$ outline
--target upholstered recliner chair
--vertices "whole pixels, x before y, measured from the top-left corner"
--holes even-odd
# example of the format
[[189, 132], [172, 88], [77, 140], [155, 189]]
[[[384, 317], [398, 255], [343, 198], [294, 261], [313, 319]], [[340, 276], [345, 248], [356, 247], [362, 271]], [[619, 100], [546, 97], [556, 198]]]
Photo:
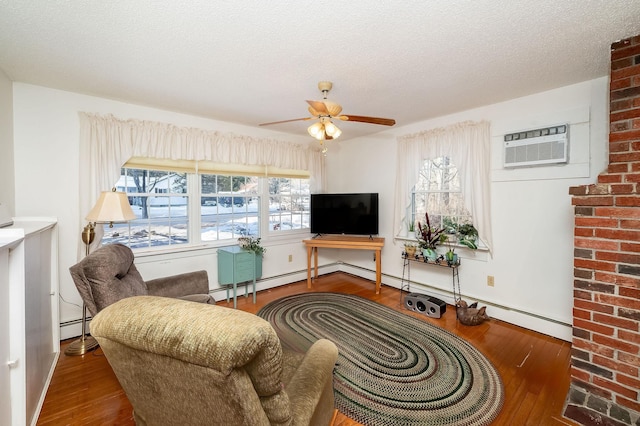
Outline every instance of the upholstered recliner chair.
[[101, 311], [92, 321], [92, 334], [98, 341], [133, 407], [136, 425], [328, 425], [334, 415], [333, 371], [338, 354], [336, 346], [328, 340], [317, 340], [305, 354], [284, 352], [275, 331], [267, 321], [253, 314], [220, 306], [191, 303], [180, 300], [147, 296], [139, 296], [120, 300]]
[[70, 267], [70, 273], [88, 311], [93, 317], [102, 309], [123, 298], [140, 295], [151, 295], [178, 298], [211, 304], [215, 304], [215, 300], [209, 294], [208, 276], [206, 271], [199, 271], [144, 281], [134, 263], [134, 255], [130, 248], [120, 244], [112, 244], [101, 247], [87, 256], [78, 263]]

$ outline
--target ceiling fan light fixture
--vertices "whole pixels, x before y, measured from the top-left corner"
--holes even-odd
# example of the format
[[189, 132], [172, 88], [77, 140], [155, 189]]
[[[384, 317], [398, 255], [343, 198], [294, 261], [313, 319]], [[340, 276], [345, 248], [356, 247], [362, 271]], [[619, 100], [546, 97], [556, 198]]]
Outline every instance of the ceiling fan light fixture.
[[308, 127], [308, 134], [318, 140], [322, 140], [325, 139], [325, 128], [324, 123], [323, 123], [319, 121]]
[[334, 139], [336, 139], [341, 135], [341, 131], [335, 124], [330, 121], [329, 121], [324, 125], [326, 134]]

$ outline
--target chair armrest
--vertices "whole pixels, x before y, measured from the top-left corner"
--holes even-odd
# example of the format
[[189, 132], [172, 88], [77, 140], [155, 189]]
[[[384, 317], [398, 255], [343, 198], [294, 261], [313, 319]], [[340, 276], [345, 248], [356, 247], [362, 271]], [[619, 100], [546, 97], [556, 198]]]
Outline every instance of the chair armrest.
[[177, 298], [184, 296], [196, 294], [209, 294], [209, 285], [207, 272], [203, 270], [202, 271], [190, 272], [146, 281], [147, 290], [149, 295]]
[[334, 343], [325, 339], [319, 339], [307, 351], [304, 358], [285, 388], [290, 400], [294, 424], [305, 425], [311, 424], [312, 418], [316, 412], [316, 407], [323, 397], [323, 392], [330, 390], [330, 404], [328, 416], [331, 419], [333, 407], [333, 373], [338, 355], [338, 350]]

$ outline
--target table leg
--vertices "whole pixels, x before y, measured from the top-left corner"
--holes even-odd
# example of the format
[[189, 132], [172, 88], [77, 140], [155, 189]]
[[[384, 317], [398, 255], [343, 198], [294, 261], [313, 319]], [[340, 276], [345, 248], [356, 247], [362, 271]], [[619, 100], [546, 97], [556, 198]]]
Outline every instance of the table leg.
[[318, 277], [318, 247], [315, 247], [314, 254], [314, 279], [317, 279]]
[[313, 248], [311, 247], [307, 247], [307, 288], [311, 290], [311, 262], [312, 252]]
[[376, 294], [380, 294], [381, 280], [381, 250], [376, 250]]
[[237, 284], [234, 280], [233, 287], [233, 306], [235, 310], [237, 307]]

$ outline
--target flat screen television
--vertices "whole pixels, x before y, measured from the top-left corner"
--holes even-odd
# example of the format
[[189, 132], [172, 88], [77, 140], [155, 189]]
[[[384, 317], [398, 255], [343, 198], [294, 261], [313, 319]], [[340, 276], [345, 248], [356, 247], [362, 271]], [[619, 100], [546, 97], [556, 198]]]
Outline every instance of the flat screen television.
[[310, 205], [310, 232], [316, 234], [378, 235], [378, 193], [336, 193], [334, 194], [311, 194]]

